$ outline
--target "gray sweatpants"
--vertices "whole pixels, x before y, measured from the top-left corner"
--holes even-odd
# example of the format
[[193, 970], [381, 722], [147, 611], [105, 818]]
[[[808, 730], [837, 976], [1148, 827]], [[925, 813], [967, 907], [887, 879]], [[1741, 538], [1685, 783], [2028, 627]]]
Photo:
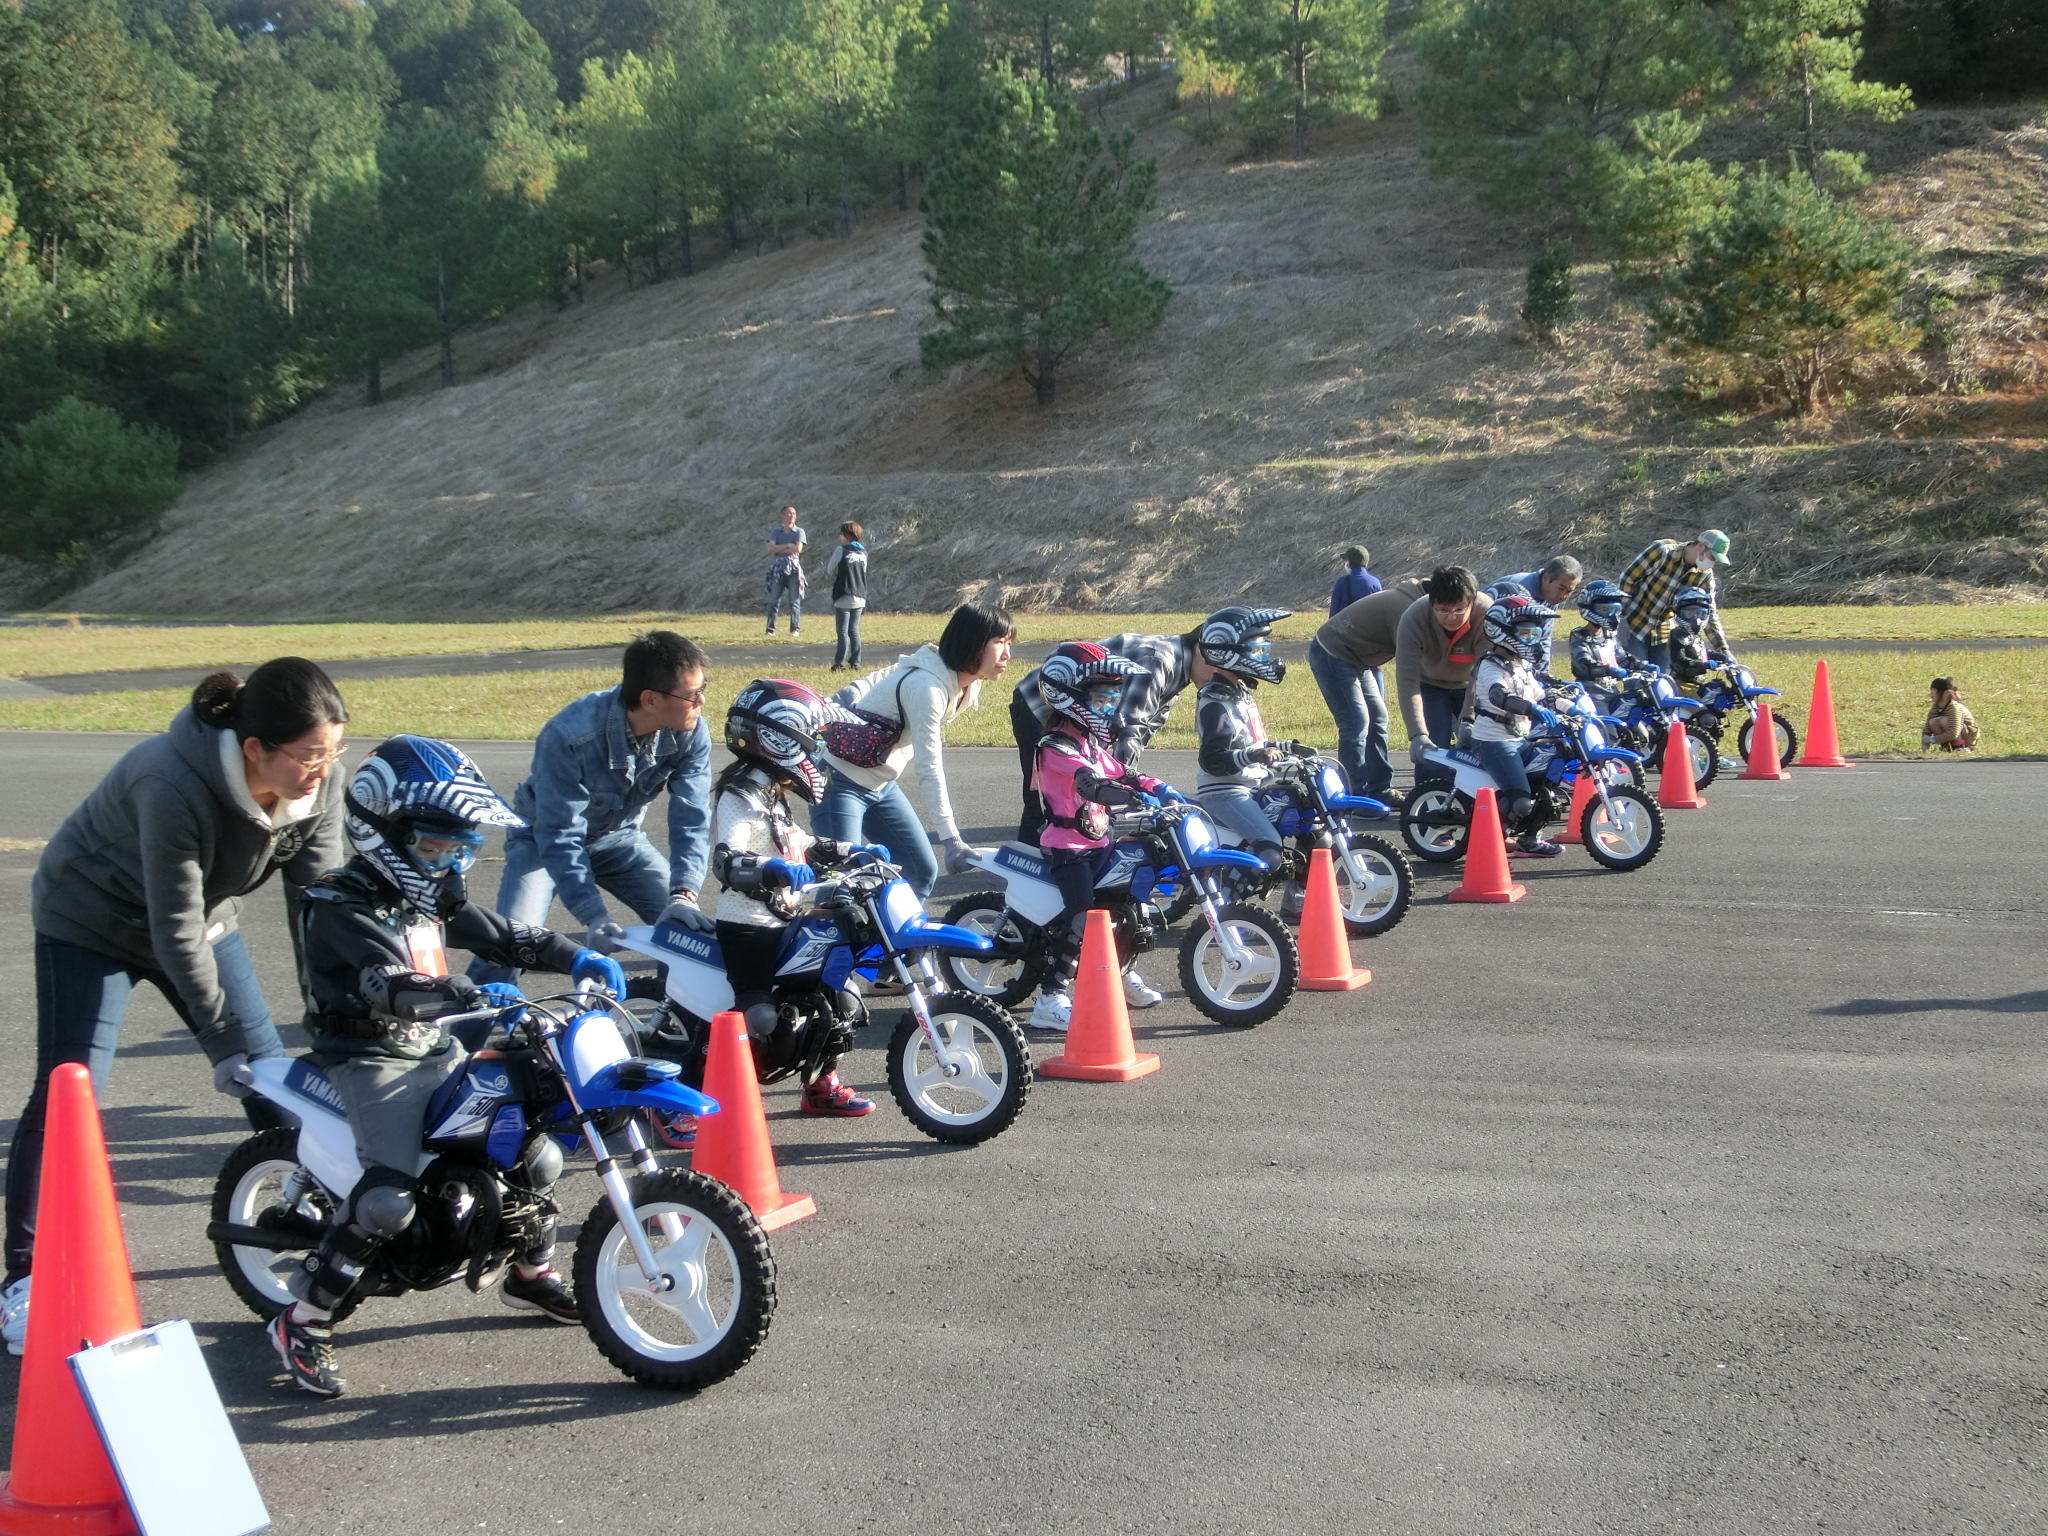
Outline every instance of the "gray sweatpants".
[[365, 1170], [381, 1166], [410, 1176], [421, 1153], [425, 1118], [431, 1098], [446, 1080], [463, 1069], [468, 1052], [451, 1037], [438, 1053], [416, 1060], [377, 1056], [351, 1057], [325, 1069], [346, 1106], [358, 1153]]

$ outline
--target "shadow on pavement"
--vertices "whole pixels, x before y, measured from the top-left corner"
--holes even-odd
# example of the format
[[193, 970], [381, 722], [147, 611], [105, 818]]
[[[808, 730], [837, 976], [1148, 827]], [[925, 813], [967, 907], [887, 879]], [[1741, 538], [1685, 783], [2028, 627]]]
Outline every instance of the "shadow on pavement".
[[1927, 999], [1855, 999], [1812, 1010], [1817, 1015], [1858, 1017], [1941, 1012], [2027, 1013], [2048, 1012], [2048, 990], [2035, 990], [1996, 998], [1978, 999], [1941, 998]]

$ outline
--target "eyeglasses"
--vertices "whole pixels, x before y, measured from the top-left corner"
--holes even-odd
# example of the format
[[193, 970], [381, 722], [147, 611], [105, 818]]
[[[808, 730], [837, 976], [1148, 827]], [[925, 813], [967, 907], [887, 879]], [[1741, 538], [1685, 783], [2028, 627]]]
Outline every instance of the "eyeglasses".
[[348, 744], [344, 739], [331, 752], [310, 756], [286, 746], [278, 745], [273, 750], [286, 756], [308, 772], [320, 771], [333, 766], [346, 754]]
[[673, 699], [691, 706], [701, 708], [706, 701], [707, 689], [701, 686], [697, 689], [681, 692], [662, 691], [662, 696]]

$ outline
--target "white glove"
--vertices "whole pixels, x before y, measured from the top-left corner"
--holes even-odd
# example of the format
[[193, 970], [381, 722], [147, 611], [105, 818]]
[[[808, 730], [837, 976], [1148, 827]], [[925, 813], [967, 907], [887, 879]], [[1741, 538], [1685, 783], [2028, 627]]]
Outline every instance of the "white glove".
[[249, 1097], [253, 1091], [253, 1079], [249, 1070], [249, 1059], [244, 1052], [234, 1052], [213, 1065], [213, 1084], [217, 1092], [240, 1099]]
[[622, 925], [607, 919], [591, 924], [582, 943], [584, 948], [607, 954], [616, 949], [626, 933]]
[[1437, 749], [1437, 744], [1425, 736], [1419, 736], [1411, 739], [1409, 746], [1409, 755], [1412, 763], [1419, 766], [1426, 761], [1425, 753]]
[[974, 848], [963, 840], [947, 840], [943, 845], [945, 856], [945, 866], [947, 874], [961, 874], [978, 867], [973, 861], [988, 856], [986, 851]]
[[706, 933], [713, 931], [715, 924], [712, 916], [698, 907], [696, 896], [678, 892], [672, 896], [669, 904], [660, 917], [661, 923], [676, 925], [695, 932]]

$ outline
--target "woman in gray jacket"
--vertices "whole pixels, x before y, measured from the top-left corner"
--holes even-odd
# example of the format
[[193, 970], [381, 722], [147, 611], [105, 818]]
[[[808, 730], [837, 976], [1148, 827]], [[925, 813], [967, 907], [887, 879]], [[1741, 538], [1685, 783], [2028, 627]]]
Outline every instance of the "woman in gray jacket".
[[165, 732], [130, 749], [62, 826], [44, 850], [33, 879], [31, 905], [38, 1015], [36, 1081], [15, 1130], [6, 1173], [5, 1283], [0, 1308], [8, 1349], [19, 1354], [25, 1331], [48, 1076], [58, 1064], [85, 1063], [102, 1092], [134, 984], [146, 980], [165, 996], [212, 1062], [215, 1087], [242, 1098], [237, 1072], [250, 1059], [283, 1053], [237, 922], [237, 899], [283, 870], [289, 907], [299, 890], [344, 861], [341, 778], [331, 773], [342, 754], [346, 710], [330, 678], [310, 660], [280, 657], [255, 669], [245, 684], [229, 671], [207, 677]]

